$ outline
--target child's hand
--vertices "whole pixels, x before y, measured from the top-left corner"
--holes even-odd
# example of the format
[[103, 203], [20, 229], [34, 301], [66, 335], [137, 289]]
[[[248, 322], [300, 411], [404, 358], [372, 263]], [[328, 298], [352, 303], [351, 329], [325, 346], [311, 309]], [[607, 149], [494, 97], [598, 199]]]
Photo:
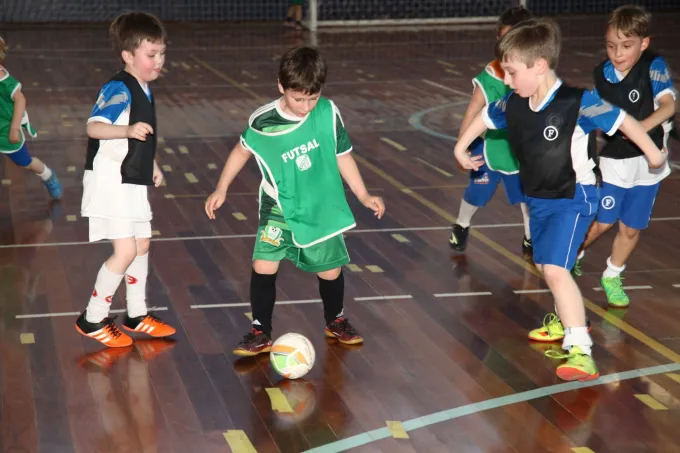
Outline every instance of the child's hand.
[[657, 153], [654, 153], [652, 157], [648, 157], [648, 164], [650, 168], [660, 168], [666, 162], [667, 156], [667, 152], [661, 151]]
[[218, 190], [211, 194], [208, 198], [205, 203], [205, 211], [209, 219], [215, 219], [215, 211], [221, 207], [225, 201], [226, 197], [226, 192]]
[[380, 197], [373, 196], [369, 194], [367, 194], [359, 200], [364, 206], [374, 211], [374, 215], [380, 219], [381, 219], [385, 211], [385, 205], [383, 199]]
[[11, 128], [10, 131], [9, 135], [9, 139], [10, 143], [18, 143], [21, 141], [21, 137], [20, 128]]
[[146, 134], [153, 134], [153, 129], [148, 123], [139, 122], [132, 125], [128, 126], [127, 130], [127, 134], [126, 134], [128, 138], [136, 139], [142, 141], [146, 141]]
[[466, 151], [463, 153], [454, 153], [459, 166], [466, 170], [472, 170], [477, 171], [484, 163], [482, 154], [472, 157], [470, 152]]
[[161, 170], [158, 166], [156, 162], [154, 160], [153, 180], [155, 187], [159, 187], [161, 184], [164, 178], [164, 176]]

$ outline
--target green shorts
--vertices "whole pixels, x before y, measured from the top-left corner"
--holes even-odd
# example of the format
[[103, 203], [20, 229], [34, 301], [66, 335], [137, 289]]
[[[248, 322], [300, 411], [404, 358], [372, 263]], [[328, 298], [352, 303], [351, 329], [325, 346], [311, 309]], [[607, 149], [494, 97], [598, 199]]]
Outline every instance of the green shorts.
[[343, 235], [339, 234], [325, 241], [306, 248], [299, 248], [292, 242], [292, 234], [290, 230], [277, 227], [278, 223], [273, 222], [265, 226], [259, 226], [257, 232], [253, 255], [253, 260], [261, 260], [277, 262], [287, 258], [303, 271], [316, 273], [326, 271], [340, 267], [350, 262]]

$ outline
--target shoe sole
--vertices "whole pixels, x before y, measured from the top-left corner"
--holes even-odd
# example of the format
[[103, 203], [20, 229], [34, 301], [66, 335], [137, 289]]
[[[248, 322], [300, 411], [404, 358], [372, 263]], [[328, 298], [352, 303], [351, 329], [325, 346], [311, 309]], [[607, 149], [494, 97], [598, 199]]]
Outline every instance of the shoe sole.
[[134, 341], [130, 338], [130, 344], [114, 345], [109, 344], [101, 341], [88, 335], [81, 330], [76, 323], [75, 327], [78, 332], [82, 335], [90, 339], [97, 341], [106, 346], [110, 348], [123, 348], [127, 347], [132, 346], [133, 342]]
[[559, 378], [566, 381], [577, 381], [584, 382], [594, 380], [600, 377], [599, 372], [594, 374], [590, 374], [586, 373], [581, 370], [576, 368], [567, 367], [563, 367], [556, 370], [556, 373]]
[[171, 336], [175, 334], [176, 332], [177, 331], [164, 335], [155, 335], [140, 331], [137, 331], [128, 327], [122, 324], [122, 328], [130, 332], [136, 333], [140, 333], [145, 334], [153, 338], [166, 338]]
[[630, 304], [630, 302], [624, 305], [618, 305], [608, 302], [608, 306], [615, 308], [628, 308]]
[[363, 338], [358, 338], [353, 340], [345, 341], [347, 340], [342, 340], [338, 337], [330, 332], [326, 331], [325, 330], [325, 335], [330, 338], [333, 338], [339, 341], [340, 343], [350, 345], [359, 344], [364, 342]]
[[237, 356], [244, 357], [250, 357], [257, 356], [257, 355], [270, 352], [272, 348], [273, 347], [269, 346], [258, 352], [252, 352], [244, 350], [238, 349], [232, 350], [232, 353]]

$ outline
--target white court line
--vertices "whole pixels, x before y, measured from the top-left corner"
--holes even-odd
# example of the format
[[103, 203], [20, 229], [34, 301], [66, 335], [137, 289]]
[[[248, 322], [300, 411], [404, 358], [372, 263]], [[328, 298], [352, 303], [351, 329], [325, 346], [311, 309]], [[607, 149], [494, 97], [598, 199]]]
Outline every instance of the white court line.
[[680, 288], [680, 284], [673, 284], [672, 286], [675, 288]]
[[423, 82], [430, 85], [437, 87], [444, 90], [452, 92], [459, 95], [467, 97], [471, 97], [471, 94], [460, 90], [443, 85], [440, 84], [426, 79], [422, 79]]
[[[46, 318], [53, 317], [76, 316], [80, 315], [83, 312], [59, 312], [55, 313], [30, 314], [24, 315], [15, 315], [16, 319]], [[151, 308], [148, 308], [148, 311], [166, 311], [169, 309], [166, 307], [155, 307]], [[124, 313], [128, 310], [124, 309], [117, 309], [113, 310], [110, 310], [110, 313]]]
[[378, 296], [358, 297], [354, 297], [355, 302], [356, 301], [361, 301], [382, 300], [386, 300], [395, 299], [393, 300], [402, 299], [411, 299], [414, 297], [411, 295], [394, 295], [392, 296]]
[[[195, 305], [191, 305], [190, 308], [195, 309], [220, 308], [245, 307], [249, 307], [251, 302], [243, 302], [241, 303], [234, 303], [212, 304]], [[323, 301], [320, 299], [311, 299], [307, 300], [298, 300], [280, 301], [276, 301], [275, 305], [309, 304], [314, 303], [320, 303]]]
[[531, 294], [544, 293], [548, 293], [551, 291], [548, 289], [528, 289], [526, 290], [514, 290], [513, 293], [518, 294]]
[[[230, 235], [198, 236], [176, 237], [157, 237], [151, 238], [152, 242], [187, 241], [196, 240], [214, 240], [231, 239], [252, 238], [256, 236], [255, 234], [232, 234]], [[101, 241], [95, 242], [82, 241], [80, 242], [57, 242], [45, 243], [23, 244], [8, 244], [0, 245], [0, 249], [12, 249], [38, 247], [53, 247], [83, 245], [108, 245], [108, 242]], [[424, 231], [447, 230], [451, 228], [450, 226], [438, 226], [434, 227], [410, 227], [386, 229], [365, 229], [349, 230], [343, 234], [381, 233], [385, 233], [409, 231]], [[504, 224], [489, 224], [471, 225], [476, 229], [504, 228], [523, 227], [523, 223], [506, 223]], [[680, 217], [664, 217], [660, 218], [652, 218], [651, 221], [675, 221], [680, 220]]]
[[444, 293], [434, 294], [433, 296], [436, 298], [457, 297], [480, 296], [489, 296], [493, 294], [490, 292], [464, 292], [462, 293]]
[[[649, 285], [634, 285], [632, 286], [623, 286], [622, 288], [626, 290], [638, 290], [649, 289], [653, 289], [653, 287]], [[598, 291], [602, 291], [604, 290], [600, 287], [594, 287], [593, 290]]]

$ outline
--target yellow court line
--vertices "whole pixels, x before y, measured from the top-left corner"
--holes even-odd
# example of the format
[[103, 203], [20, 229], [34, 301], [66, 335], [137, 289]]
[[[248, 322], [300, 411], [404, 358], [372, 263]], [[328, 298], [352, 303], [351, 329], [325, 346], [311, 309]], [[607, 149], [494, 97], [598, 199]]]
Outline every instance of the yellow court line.
[[403, 425], [400, 421], [386, 421], [386, 425], [391, 434], [393, 438], [398, 439], [410, 439]]
[[572, 448], [572, 452], [575, 453], [595, 453], [594, 451], [587, 447], [575, 447], [577, 448]]
[[254, 447], [243, 430], [230, 430], [223, 433], [224, 437], [228, 444], [231, 449], [232, 453], [258, 453]]
[[[680, 363], [680, 355], [654, 340], [639, 330], [603, 309], [589, 300], [584, 298], [585, 307], [621, 330], [673, 362]], [[447, 211], [441, 208], [429, 200], [415, 192], [388, 174], [359, 155], [353, 157], [360, 163], [401, 191], [419, 202], [451, 223], [455, 223], [457, 219]], [[507, 249], [473, 228], [471, 235], [511, 261], [537, 276], [543, 278], [536, 268], [512, 253]], [[243, 86], [210, 65], [192, 55], [191, 58], [217, 76], [230, 83], [237, 88], [259, 100], [265, 99], [252, 90]]]
[[668, 410], [670, 409], [649, 395], [643, 394], [636, 394], [635, 397], [649, 407], [654, 410]]
[[35, 342], [35, 338], [33, 333], [21, 333], [20, 336], [20, 340], [21, 344], [34, 344]]

